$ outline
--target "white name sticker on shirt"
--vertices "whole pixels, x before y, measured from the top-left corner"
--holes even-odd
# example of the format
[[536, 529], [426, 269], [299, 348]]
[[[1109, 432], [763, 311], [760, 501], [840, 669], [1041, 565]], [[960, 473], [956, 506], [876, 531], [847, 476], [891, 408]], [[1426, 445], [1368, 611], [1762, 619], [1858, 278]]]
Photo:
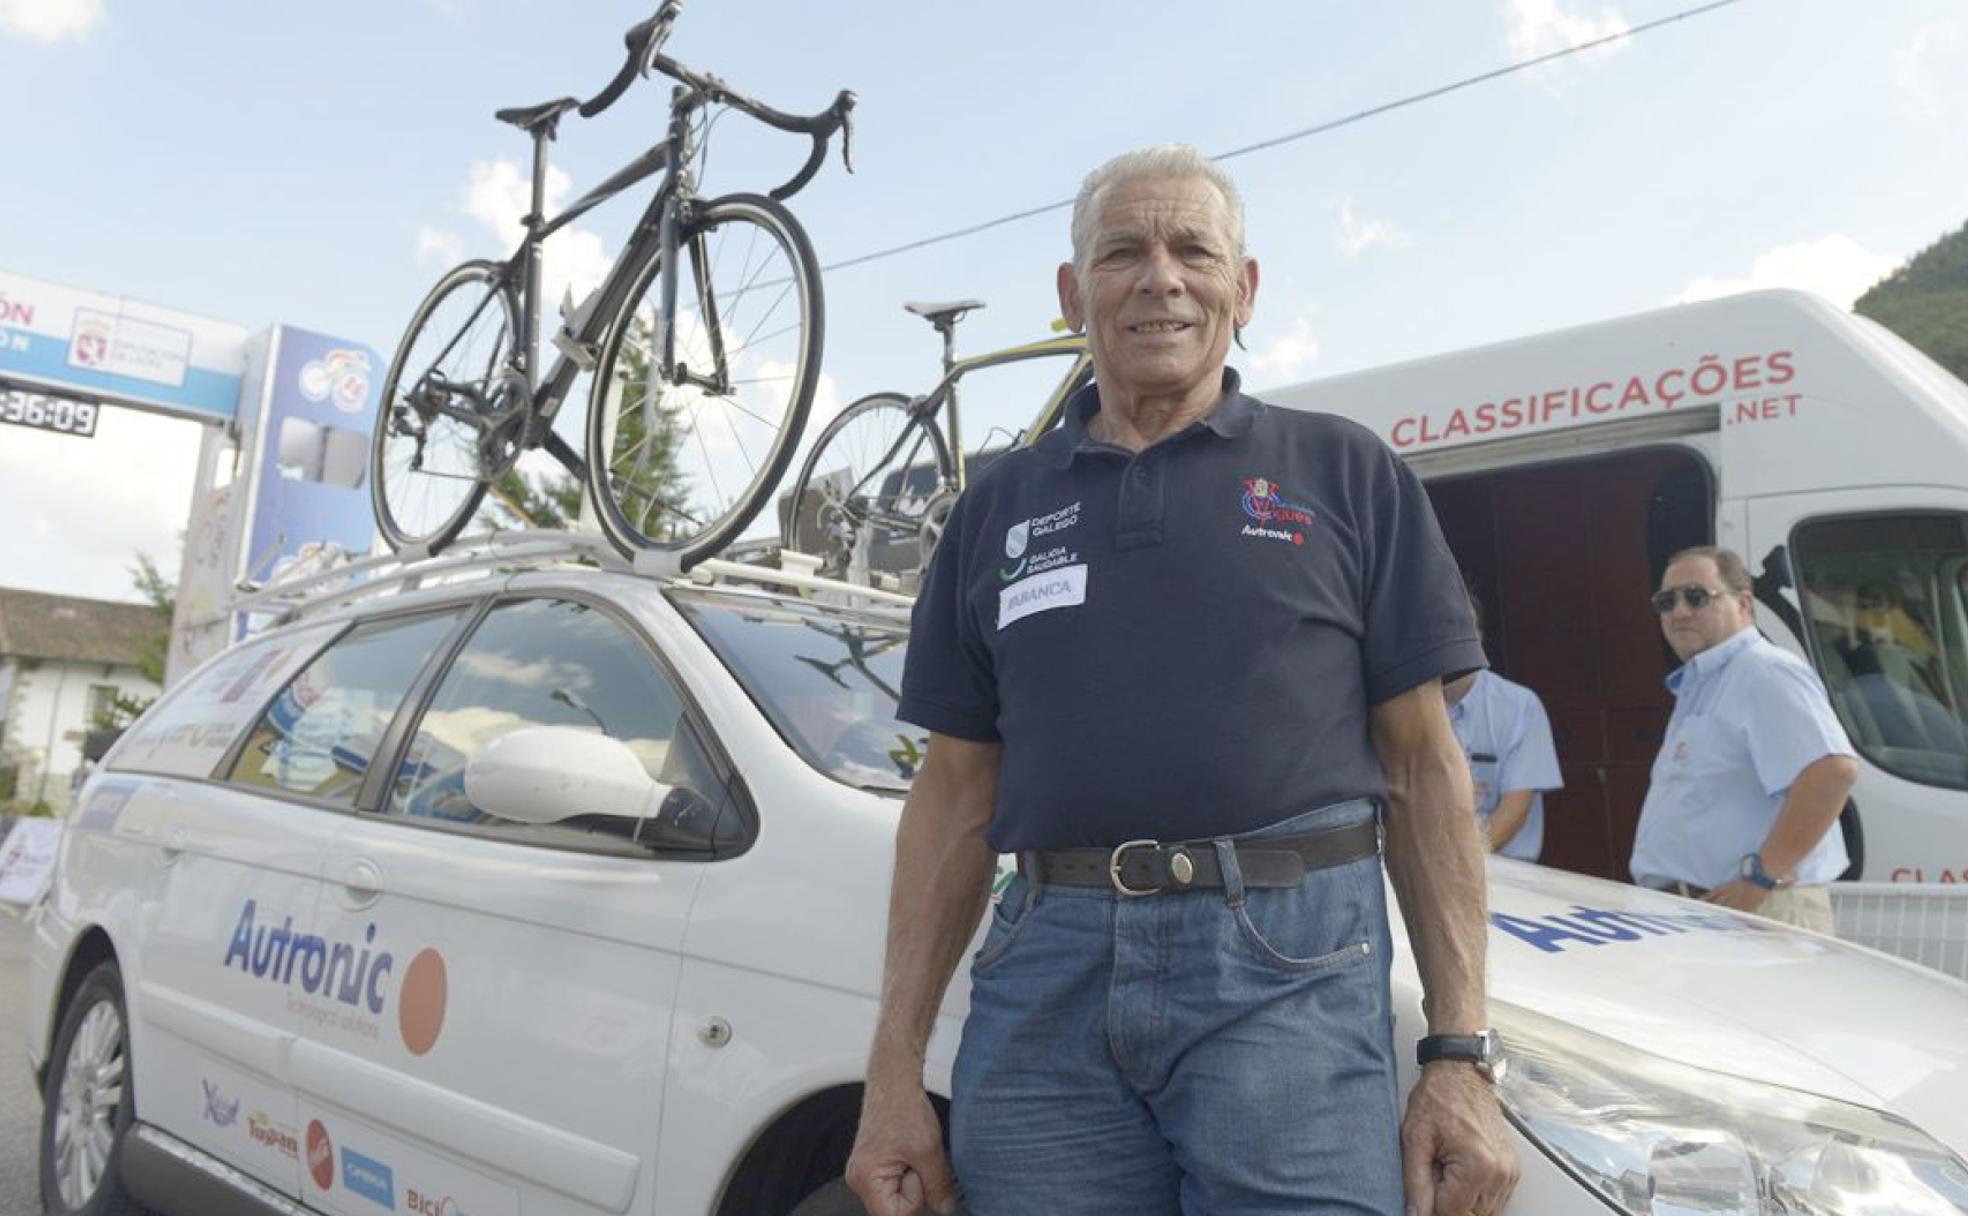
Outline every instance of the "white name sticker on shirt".
[[1022, 579], [1000, 590], [998, 626], [1000, 630], [1025, 617], [1052, 609], [1082, 605], [1085, 600], [1087, 581], [1087, 565], [1079, 564], [1051, 569]]

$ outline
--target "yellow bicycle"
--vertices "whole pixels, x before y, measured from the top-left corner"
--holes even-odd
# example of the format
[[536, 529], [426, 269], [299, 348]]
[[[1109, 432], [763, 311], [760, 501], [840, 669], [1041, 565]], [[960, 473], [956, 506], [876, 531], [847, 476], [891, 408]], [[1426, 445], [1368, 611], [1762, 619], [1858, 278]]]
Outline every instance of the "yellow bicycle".
[[1015, 444], [1029, 445], [1057, 423], [1066, 398], [1091, 379], [1091, 361], [1083, 335], [1066, 335], [962, 359], [954, 357], [954, 327], [965, 313], [984, 306], [981, 300], [905, 304], [905, 309], [927, 320], [943, 340], [942, 378], [930, 392], [913, 398], [897, 392], [878, 392], [856, 400], [822, 430], [782, 505], [782, 534], [790, 548], [820, 559], [823, 575], [860, 582], [893, 582], [910, 591], [935, 547], [952, 504], [967, 484], [968, 474], [1004, 450], [964, 453], [957, 386], [967, 375], [982, 369], [1044, 358], [1063, 359], [1068, 368]]

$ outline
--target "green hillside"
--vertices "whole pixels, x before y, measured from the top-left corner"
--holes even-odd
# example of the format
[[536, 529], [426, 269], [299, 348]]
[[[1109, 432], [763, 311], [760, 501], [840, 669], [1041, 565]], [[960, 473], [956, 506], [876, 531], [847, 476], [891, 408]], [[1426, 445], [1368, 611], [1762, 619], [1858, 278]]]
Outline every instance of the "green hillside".
[[1968, 225], [1931, 245], [1855, 301], [1854, 310], [1888, 327], [1961, 378], [1968, 381]]

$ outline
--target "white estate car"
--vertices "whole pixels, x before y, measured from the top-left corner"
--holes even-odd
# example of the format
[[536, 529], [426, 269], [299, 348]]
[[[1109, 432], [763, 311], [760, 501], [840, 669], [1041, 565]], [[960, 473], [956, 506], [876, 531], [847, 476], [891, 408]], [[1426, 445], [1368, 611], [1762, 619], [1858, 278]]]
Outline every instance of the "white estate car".
[[[544, 560], [461, 584], [383, 594], [319, 610], [241, 643], [188, 677], [125, 736], [83, 794], [33, 933], [29, 1059], [44, 1081], [42, 1180], [49, 1212], [294, 1213], [437, 1216], [858, 1212], [840, 1185], [876, 1003], [895, 814], [925, 740], [891, 719], [907, 632], [899, 611], [852, 610], [746, 585], [703, 586]], [[1512, 1057], [1503, 1087], [1526, 1171], [1509, 1213], [1968, 1213], [1968, 986], [1888, 957], [1686, 901], [1513, 862], [1491, 868], [1493, 1012]], [[968, 989], [959, 977], [931, 1047], [927, 1084], [944, 1093]], [[1418, 983], [1403, 959], [1394, 976], [1400, 1042], [1421, 1033]]]

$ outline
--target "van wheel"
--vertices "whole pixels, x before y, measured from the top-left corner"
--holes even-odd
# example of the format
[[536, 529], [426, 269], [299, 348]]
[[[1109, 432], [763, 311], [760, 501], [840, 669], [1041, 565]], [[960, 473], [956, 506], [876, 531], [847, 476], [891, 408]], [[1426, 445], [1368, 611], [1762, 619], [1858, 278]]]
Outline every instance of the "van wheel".
[[46, 1084], [40, 1143], [40, 1186], [44, 1210], [52, 1216], [138, 1216], [147, 1211], [124, 1190], [119, 1173], [122, 1142], [133, 1120], [134, 1108], [127, 1021], [120, 971], [114, 962], [104, 961], [87, 975], [64, 1011]]

